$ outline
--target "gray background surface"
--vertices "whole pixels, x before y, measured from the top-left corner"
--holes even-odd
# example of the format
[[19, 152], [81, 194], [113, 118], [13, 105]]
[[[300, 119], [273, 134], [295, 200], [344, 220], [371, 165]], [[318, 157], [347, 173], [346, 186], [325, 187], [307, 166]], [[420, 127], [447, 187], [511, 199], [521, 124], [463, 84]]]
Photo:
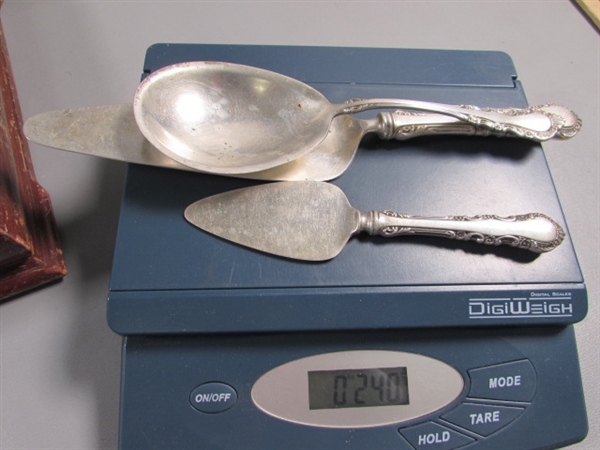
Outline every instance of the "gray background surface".
[[[146, 48], [157, 42], [308, 45], [495, 50], [507, 52], [513, 59], [531, 105], [552, 102], [570, 106], [582, 116], [585, 128], [570, 142], [547, 142], [544, 147], [589, 291], [590, 310], [587, 318], [576, 327], [590, 423], [589, 438], [572, 448], [593, 450], [599, 447], [600, 400], [599, 321], [599, 180], [600, 40], [597, 32], [570, 0], [308, 1], [44, 1], [7, 0], [0, 11], [24, 117], [52, 109], [126, 102], [131, 100], [137, 86]], [[64, 281], [0, 305], [0, 449], [114, 449], [117, 445], [121, 338], [110, 331], [105, 320], [106, 299], [125, 165], [30, 145], [37, 177], [52, 197], [69, 272]]]

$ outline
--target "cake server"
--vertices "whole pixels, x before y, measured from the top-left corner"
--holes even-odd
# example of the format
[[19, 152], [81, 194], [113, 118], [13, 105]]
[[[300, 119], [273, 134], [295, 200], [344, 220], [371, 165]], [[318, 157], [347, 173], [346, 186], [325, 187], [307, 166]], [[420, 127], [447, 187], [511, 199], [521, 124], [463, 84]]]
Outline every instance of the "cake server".
[[[327, 181], [340, 176], [352, 162], [362, 138], [366, 133], [376, 133], [380, 138], [401, 140], [428, 135], [471, 135], [505, 137], [508, 133], [468, 123], [456, 118], [434, 113], [411, 112], [400, 110], [392, 112], [384, 112], [370, 119], [359, 119], [346, 115], [333, 118], [327, 137], [309, 152], [293, 161], [264, 171], [235, 175], [244, 178], [282, 181], [305, 180]], [[190, 171], [195, 170], [168, 157], [157, 149], [143, 136], [136, 123], [132, 104], [116, 104], [44, 112], [25, 120], [24, 133], [30, 141], [52, 148], [132, 163]], [[557, 105], [544, 105], [527, 108], [531, 110], [538, 109], [562, 117], [564, 124], [557, 131], [555, 138], [566, 139], [575, 135], [581, 126], [581, 122], [577, 115], [568, 109]], [[495, 109], [498, 113], [513, 114], [522, 111], [514, 108]]]
[[184, 213], [186, 219], [194, 225], [210, 233], [238, 244], [276, 255], [300, 260], [317, 261], [329, 260], [337, 255], [352, 236], [364, 231], [372, 235], [391, 236], [423, 235], [471, 241], [489, 245], [507, 245], [540, 253], [552, 250], [562, 243], [565, 235], [563, 228], [545, 214], [533, 213], [502, 217], [496, 215], [436, 217], [422, 217], [405, 215], [389, 211], [361, 213], [350, 205], [344, 193], [334, 184], [315, 181], [268, 183], [218, 194], [200, 200], [187, 207]]

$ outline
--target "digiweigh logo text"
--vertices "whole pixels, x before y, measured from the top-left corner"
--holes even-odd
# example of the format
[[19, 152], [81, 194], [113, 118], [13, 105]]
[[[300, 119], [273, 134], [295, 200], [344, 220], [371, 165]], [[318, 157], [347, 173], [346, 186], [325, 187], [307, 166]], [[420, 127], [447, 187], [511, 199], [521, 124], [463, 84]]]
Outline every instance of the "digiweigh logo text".
[[572, 303], [571, 292], [558, 291], [556, 292], [532, 292], [526, 297], [486, 298], [470, 298], [468, 304], [470, 319], [504, 319], [509, 318], [513, 319], [539, 317], [537, 318], [560, 317], [572, 317], [574, 312]]

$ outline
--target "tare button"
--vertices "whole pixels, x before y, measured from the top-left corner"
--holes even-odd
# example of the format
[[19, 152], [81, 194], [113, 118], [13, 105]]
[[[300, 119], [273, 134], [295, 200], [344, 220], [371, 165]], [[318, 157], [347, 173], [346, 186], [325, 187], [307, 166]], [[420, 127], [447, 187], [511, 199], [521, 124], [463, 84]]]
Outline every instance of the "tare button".
[[524, 410], [523, 408], [494, 405], [472, 404], [467, 403], [459, 406], [452, 411], [442, 416], [442, 419], [483, 436], [488, 436], [504, 427], [517, 418]]
[[190, 401], [193, 407], [199, 411], [206, 413], [217, 413], [225, 411], [234, 406], [237, 401], [237, 391], [227, 384], [218, 382], [210, 382], [201, 385], [194, 389], [190, 395]]
[[529, 402], [533, 399], [536, 389], [536, 376], [535, 371], [529, 360], [522, 360], [481, 368], [473, 369], [468, 372], [471, 380], [471, 388], [469, 393], [469, 397], [473, 398], [525, 402]]
[[429, 422], [399, 430], [400, 434], [417, 450], [425, 449], [428, 450], [453, 450], [474, 442], [474, 439], [433, 422]]

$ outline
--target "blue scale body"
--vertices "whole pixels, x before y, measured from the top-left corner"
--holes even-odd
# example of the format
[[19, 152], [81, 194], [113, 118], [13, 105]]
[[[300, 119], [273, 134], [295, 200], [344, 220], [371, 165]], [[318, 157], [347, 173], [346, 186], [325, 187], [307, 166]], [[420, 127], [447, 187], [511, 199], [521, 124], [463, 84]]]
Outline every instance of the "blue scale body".
[[[352, 238], [338, 257], [324, 263], [309, 263], [275, 257], [241, 247], [198, 230], [183, 219], [183, 209], [194, 201], [209, 195], [258, 183], [248, 180], [130, 165], [123, 199], [108, 302], [108, 325], [124, 337], [120, 448], [124, 449], [205, 448], [452, 449], [466, 445], [476, 449], [551, 448], [584, 439], [587, 423], [572, 325], [586, 317], [587, 292], [569, 235], [555, 251], [539, 256], [513, 249], [424, 237], [389, 239], [366, 236]], [[389, 209], [413, 215], [453, 215], [545, 213], [567, 227], [541, 145], [524, 140], [458, 136], [433, 136], [404, 141], [385, 141], [366, 135], [350, 168], [333, 183], [342, 188], [353, 206], [362, 211]], [[510, 57], [503, 52], [356, 48], [173, 44], [156, 44], [147, 50], [143, 76], [172, 63], [197, 60], [227, 61], [262, 67], [297, 78], [317, 88], [334, 103], [356, 98], [391, 97], [495, 107], [526, 107], [527, 101]], [[464, 389], [456, 400], [433, 413], [398, 424], [361, 428], [330, 428], [299, 425], [261, 412], [250, 397], [252, 386], [266, 372], [288, 362], [313, 355], [351, 350], [392, 350], [430, 356], [455, 368], [464, 379]], [[473, 384], [480, 372], [510, 370], [494, 379], [512, 383], [525, 363], [530, 368], [527, 383], [506, 387], [508, 393], [526, 389], [525, 397], [481, 394]], [[230, 402], [223, 411], [204, 411], [190, 400], [202, 393]], [[498, 415], [509, 421], [498, 427]]]

